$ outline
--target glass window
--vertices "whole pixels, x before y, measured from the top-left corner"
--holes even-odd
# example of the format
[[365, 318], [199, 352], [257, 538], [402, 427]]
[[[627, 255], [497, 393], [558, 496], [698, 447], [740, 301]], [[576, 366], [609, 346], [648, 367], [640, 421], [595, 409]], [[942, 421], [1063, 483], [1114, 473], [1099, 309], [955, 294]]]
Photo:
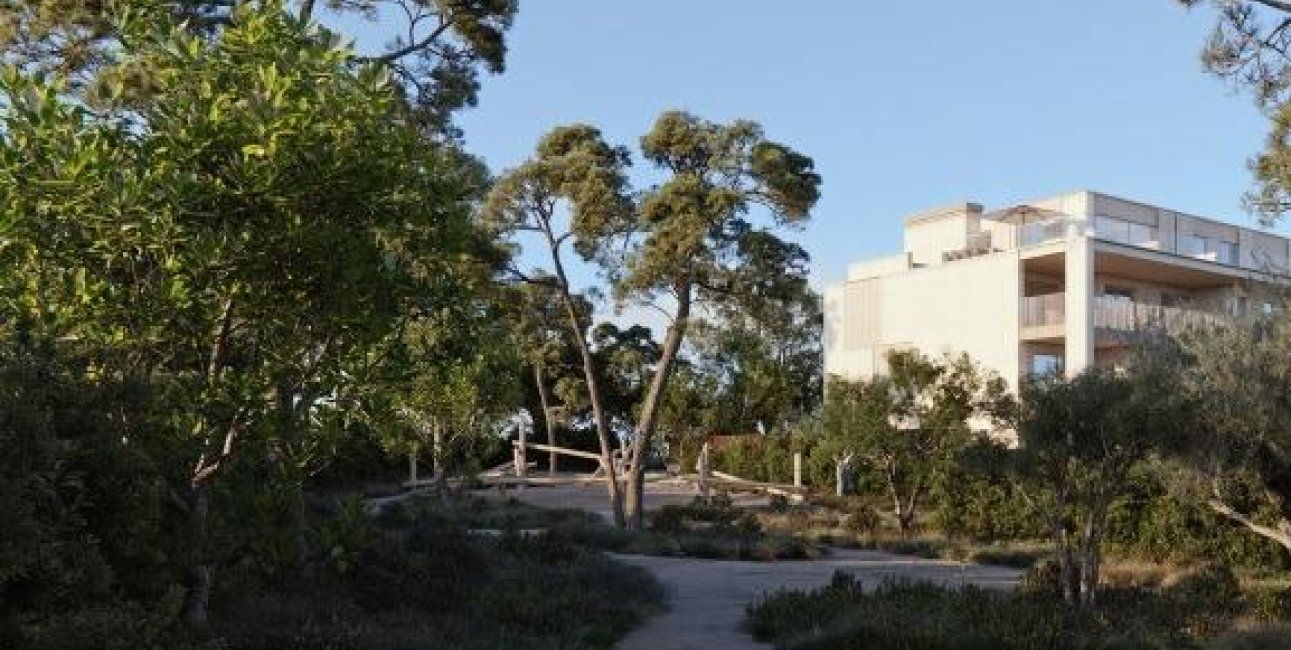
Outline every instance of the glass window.
[[1218, 241], [1216, 244], [1216, 261], [1226, 264], [1234, 265], [1238, 264], [1238, 247], [1236, 243], [1225, 241]]
[[1099, 216], [1095, 218], [1095, 229], [1096, 235], [1100, 238], [1120, 243], [1130, 243], [1130, 224], [1123, 221], [1106, 217]]
[[1062, 372], [1064, 363], [1064, 356], [1055, 354], [1044, 354], [1038, 353], [1032, 355], [1031, 362], [1030, 375], [1037, 376], [1056, 374]]
[[1208, 251], [1208, 242], [1207, 238], [1194, 235], [1187, 235], [1182, 240], [1182, 253], [1191, 256], [1204, 256]]
[[1139, 246], [1149, 246], [1154, 247], [1156, 244], [1156, 228], [1140, 224], [1129, 224], [1129, 243]]

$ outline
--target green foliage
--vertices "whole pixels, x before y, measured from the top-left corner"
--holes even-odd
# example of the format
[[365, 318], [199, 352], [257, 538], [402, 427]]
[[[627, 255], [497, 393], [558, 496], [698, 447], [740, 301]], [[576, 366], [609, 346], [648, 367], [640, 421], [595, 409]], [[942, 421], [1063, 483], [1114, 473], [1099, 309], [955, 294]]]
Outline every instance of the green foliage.
[[[64, 633], [91, 639], [93, 630], [122, 622], [139, 627], [139, 640], [156, 631], [153, 619], [142, 617], [133, 622], [125, 611], [102, 606], [105, 601], [161, 600], [167, 591], [169, 543], [161, 524], [161, 505], [155, 482], [160, 478], [137, 447], [151, 434], [144, 418], [122, 421], [121, 408], [147, 412], [148, 396], [116, 382], [91, 382], [46, 347], [7, 340], [0, 342], [0, 445], [7, 451], [0, 455], [0, 603], [0, 644], [7, 647], [30, 643], [55, 646]], [[122, 435], [137, 435], [123, 446]]]
[[[825, 455], [834, 460], [842, 480], [854, 462], [859, 462], [893, 500], [900, 530], [909, 533], [923, 501], [939, 475], [952, 467], [956, 456], [975, 436], [970, 426], [974, 420], [1005, 421], [1012, 413], [1013, 403], [1001, 378], [984, 372], [965, 355], [934, 360], [912, 351], [895, 351], [888, 354], [889, 373], [865, 382], [851, 382], [832, 377], [827, 388], [822, 420], [823, 438], [812, 453]], [[847, 485], [837, 485], [837, 492], [845, 493]]]
[[1169, 564], [1188, 564], [1198, 562], [1220, 562], [1237, 568], [1258, 569], [1291, 567], [1291, 556], [1282, 548], [1266, 539], [1254, 535], [1216, 513], [1205, 504], [1170, 489], [1168, 482], [1159, 476], [1163, 468], [1151, 466], [1141, 466], [1132, 471], [1124, 496], [1113, 505], [1109, 513], [1107, 541], [1110, 549], [1122, 556]]
[[[839, 572], [828, 586], [809, 591], [784, 591], [768, 596], [748, 608], [748, 624], [755, 637], [783, 648], [907, 648], [923, 650], [1105, 648], [1200, 648], [1218, 634], [1214, 642], [1224, 648], [1245, 638], [1243, 631], [1231, 632], [1241, 613], [1229, 603], [1241, 601], [1233, 598], [1219, 608], [1217, 598], [1231, 598], [1233, 583], [1217, 574], [1199, 579], [1196, 587], [1159, 594], [1138, 590], [1113, 590], [1105, 594], [1105, 602], [1094, 610], [1073, 614], [1065, 609], [1055, 587], [1025, 589], [1020, 593], [975, 588], [949, 589], [925, 583], [883, 582], [868, 592], [853, 578]], [[1206, 589], [1223, 587], [1213, 594]]]
[[749, 480], [785, 484], [793, 483], [793, 454], [796, 449], [794, 441], [787, 435], [755, 435], [744, 436], [729, 441], [712, 452], [711, 464], [713, 469]]
[[[663, 591], [644, 571], [615, 563], [561, 530], [531, 538], [514, 534], [515, 527], [525, 528], [542, 521], [573, 525], [588, 516], [570, 511], [550, 514], [510, 504], [495, 505], [478, 500], [421, 499], [389, 506], [376, 520], [380, 533], [341, 533], [358, 552], [352, 565], [327, 564], [312, 573], [278, 581], [272, 588], [227, 591], [217, 595], [213, 626], [223, 643], [232, 648], [376, 648], [407, 649], [431, 646], [461, 648], [610, 648], [629, 628], [657, 610]], [[345, 531], [363, 527], [357, 514], [344, 506], [319, 526], [323, 529]], [[512, 531], [499, 537], [471, 535], [468, 529], [499, 525]]]
[[1195, 404], [1189, 401], [1182, 390], [1179, 357], [1167, 346], [1140, 348], [1124, 372], [1090, 369], [1071, 379], [1049, 376], [1030, 383], [1024, 388], [1022, 416], [1019, 429], [1023, 468], [1046, 494], [1051, 535], [1059, 563], [1080, 589], [1064, 593], [1069, 603], [1087, 606], [1095, 600], [1098, 589], [1102, 549], [1111, 507], [1127, 493], [1132, 471], [1162, 444], [1170, 444], [1193, 426]]
[[1284, 623], [1264, 624], [1231, 631], [1216, 638], [1205, 647], [1209, 650], [1276, 650], [1291, 646], [1291, 626]]
[[1197, 406], [1197, 419], [1184, 434], [1161, 446], [1166, 456], [1181, 467], [1173, 485], [1183, 497], [1207, 504], [1215, 512], [1256, 534], [1291, 550], [1291, 456], [1288, 452], [1291, 410], [1283, 397], [1288, 392], [1288, 364], [1291, 360], [1291, 319], [1282, 300], [1269, 299], [1281, 308], [1270, 314], [1259, 314], [1234, 322], [1233, 326], [1193, 335], [1184, 342], [1191, 363], [1185, 373], [1187, 395]]
[[1028, 490], [1014, 470], [1016, 452], [991, 441], [982, 440], [965, 447], [945, 470], [936, 476], [930, 499], [932, 506], [932, 519], [941, 531], [952, 538], [965, 537], [977, 541], [1020, 540], [1041, 539], [1047, 535], [1043, 495], [1035, 490]]

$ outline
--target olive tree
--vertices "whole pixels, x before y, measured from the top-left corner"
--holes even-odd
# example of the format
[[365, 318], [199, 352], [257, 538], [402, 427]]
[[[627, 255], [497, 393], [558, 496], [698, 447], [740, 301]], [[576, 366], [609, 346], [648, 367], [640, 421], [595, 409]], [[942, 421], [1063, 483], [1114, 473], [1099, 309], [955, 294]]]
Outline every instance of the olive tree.
[[1187, 374], [1189, 393], [1199, 406], [1200, 415], [1187, 435], [1166, 447], [1185, 469], [1183, 486], [1221, 516], [1291, 551], [1291, 403], [1286, 399], [1291, 389], [1291, 319], [1284, 312], [1259, 316], [1188, 338], [1186, 346], [1194, 362]]
[[1020, 466], [1050, 495], [1049, 530], [1060, 569], [1062, 592], [1067, 604], [1088, 607], [1096, 602], [1109, 509], [1126, 492], [1131, 468], [1151, 457], [1162, 445], [1180, 437], [1190, 424], [1192, 404], [1181, 389], [1178, 356], [1169, 351], [1169, 346], [1151, 346], [1137, 352], [1127, 367], [1119, 370], [1090, 368], [1070, 380], [1053, 374], [1031, 380], [1024, 387], [1018, 428], [1021, 447]]
[[840, 494], [853, 462], [859, 462], [876, 476], [891, 500], [902, 536], [909, 534], [935, 478], [974, 437], [1009, 422], [1014, 403], [1002, 378], [983, 370], [965, 354], [932, 359], [916, 351], [900, 350], [886, 354], [887, 371], [867, 381], [849, 381], [833, 378], [826, 389], [823, 448], [835, 456]]

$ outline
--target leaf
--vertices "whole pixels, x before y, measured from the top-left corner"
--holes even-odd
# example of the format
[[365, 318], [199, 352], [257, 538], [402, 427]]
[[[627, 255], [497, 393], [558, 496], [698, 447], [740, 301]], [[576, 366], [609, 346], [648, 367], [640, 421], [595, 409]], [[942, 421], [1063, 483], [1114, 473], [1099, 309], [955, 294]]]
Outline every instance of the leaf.
[[242, 147], [241, 150], [244, 156], [253, 157], [264, 157], [267, 155], [267, 151], [264, 146], [257, 144], [247, 144]]

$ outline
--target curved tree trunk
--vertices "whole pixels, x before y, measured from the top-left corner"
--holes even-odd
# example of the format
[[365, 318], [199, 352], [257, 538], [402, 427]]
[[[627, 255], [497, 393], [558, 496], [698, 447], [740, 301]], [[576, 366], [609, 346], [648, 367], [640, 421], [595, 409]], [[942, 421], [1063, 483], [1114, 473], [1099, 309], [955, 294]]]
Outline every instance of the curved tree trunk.
[[634, 432], [627, 470], [627, 490], [625, 506], [625, 514], [629, 528], [639, 530], [644, 528], [644, 499], [645, 457], [649, 450], [669, 377], [687, 330], [692, 299], [692, 285], [686, 282], [677, 287], [678, 305], [673, 321], [668, 329], [660, 358], [642, 407], [641, 417]]
[[1208, 506], [1215, 512], [1234, 522], [1239, 524], [1256, 534], [1277, 543], [1291, 552], [1291, 521], [1281, 518], [1271, 526], [1258, 523], [1240, 512], [1228, 504], [1223, 498], [1218, 485], [1213, 485], [1212, 490], [1212, 496], [1207, 502]]

